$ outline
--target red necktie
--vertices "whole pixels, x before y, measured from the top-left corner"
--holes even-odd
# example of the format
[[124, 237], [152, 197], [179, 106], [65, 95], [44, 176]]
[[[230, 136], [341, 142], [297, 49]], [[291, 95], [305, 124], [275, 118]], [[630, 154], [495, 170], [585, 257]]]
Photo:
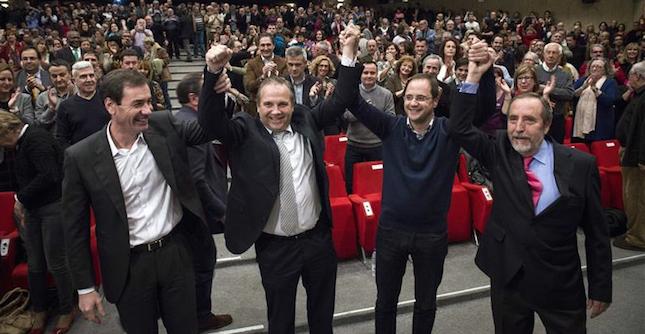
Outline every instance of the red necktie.
[[529, 166], [534, 157], [531, 156], [523, 158], [524, 164], [524, 169], [527, 177], [528, 183], [532, 193], [532, 198], [534, 207], [536, 207], [542, 191], [544, 187], [534, 172], [529, 169]]

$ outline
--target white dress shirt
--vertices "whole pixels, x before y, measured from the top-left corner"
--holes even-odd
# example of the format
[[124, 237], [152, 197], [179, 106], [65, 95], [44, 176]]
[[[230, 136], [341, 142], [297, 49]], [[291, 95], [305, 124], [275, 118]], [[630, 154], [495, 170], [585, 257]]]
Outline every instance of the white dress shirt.
[[181, 204], [166, 181], [155, 160], [141, 132], [130, 149], [119, 149], [115, 144], [109, 130], [111, 124], [108, 124], [107, 138], [118, 174], [124, 200], [128, 222], [130, 247], [151, 242], [161, 238], [171, 232], [181, 219], [183, 215]]
[[[314, 228], [319, 218], [321, 210], [321, 204], [318, 186], [315, 175], [315, 168], [312, 151], [307, 138], [301, 134], [294, 132], [290, 126], [281, 134], [276, 134], [284, 136], [283, 141], [289, 152], [291, 165], [293, 170], [293, 182], [295, 191], [298, 219], [298, 227], [295, 234], [298, 234]], [[279, 196], [278, 196], [263, 232], [271, 234], [283, 236], [288, 236], [281, 228], [280, 209], [278, 204]], [[268, 132], [273, 135], [273, 131], [267, 128]]]

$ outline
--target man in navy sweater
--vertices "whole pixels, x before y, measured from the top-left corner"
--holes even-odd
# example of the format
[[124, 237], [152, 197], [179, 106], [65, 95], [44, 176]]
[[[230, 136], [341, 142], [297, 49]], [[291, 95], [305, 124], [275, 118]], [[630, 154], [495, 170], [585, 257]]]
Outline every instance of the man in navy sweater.
[[356, 118], [382, 140], [384, 168], [382, 208], [377, 235], [376, 275], [377, 289], [376, 314], [376, 334], [396, 333], [396, 313], [402, 278], [405, 272], [408, 256], [412, 256], [415, 278], [415, 302], [413, 320], [413, 333], [428, 333], [432, 331], [436, 310], [436, 292], [442, 278], [444, 261], [447, 253], [447, 213], [449, 208], [453, 181], [456, 169], [459, 147], [447, 134], [448, 118], [434, 116], [434, 110], [440, 98], [439, 86], [435, 78], [427, 74], [417, 74], [409, 80], [404, 93], [404, 108], [406, 116], [400, 115], [396, 116], [376, 109], [361, 98], [350, 110]]

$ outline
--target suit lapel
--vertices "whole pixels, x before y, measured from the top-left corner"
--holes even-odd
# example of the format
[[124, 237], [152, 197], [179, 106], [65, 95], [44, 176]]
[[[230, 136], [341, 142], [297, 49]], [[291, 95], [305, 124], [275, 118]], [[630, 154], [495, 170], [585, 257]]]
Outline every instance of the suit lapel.
[[172, 165], [172, 157], [167, 144], [166, 138], [151, 131], [145, 131], [143, 135], [157, 165], [164, 177], [166, 181], [173, 191], [178, 192], [175, 176], [174, 169]]
[[106, 131], [108, 131], [107, 127], [104, 127], [101, 131], [102, 135], [98, 137], [95, 153], [96, 155], [96, 159], [94, 159], [94, 168], [99, 179], [117, 210], [123, 221], [123, 222], [127, 223], [127, 215], [122, 191], [119, 178], [111, 151], [107, 140]]

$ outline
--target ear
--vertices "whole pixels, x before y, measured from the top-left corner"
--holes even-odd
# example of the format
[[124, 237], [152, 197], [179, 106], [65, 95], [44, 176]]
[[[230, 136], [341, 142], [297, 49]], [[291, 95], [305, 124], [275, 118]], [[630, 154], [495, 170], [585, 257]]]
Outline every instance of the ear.
[[113, 100], [110, 98], [108, 97], [104, 99], [104, 105], [106, 109], [111, 116], [113, 116], [117, 113], [116, 112], [118, 106], [117, 103]]

